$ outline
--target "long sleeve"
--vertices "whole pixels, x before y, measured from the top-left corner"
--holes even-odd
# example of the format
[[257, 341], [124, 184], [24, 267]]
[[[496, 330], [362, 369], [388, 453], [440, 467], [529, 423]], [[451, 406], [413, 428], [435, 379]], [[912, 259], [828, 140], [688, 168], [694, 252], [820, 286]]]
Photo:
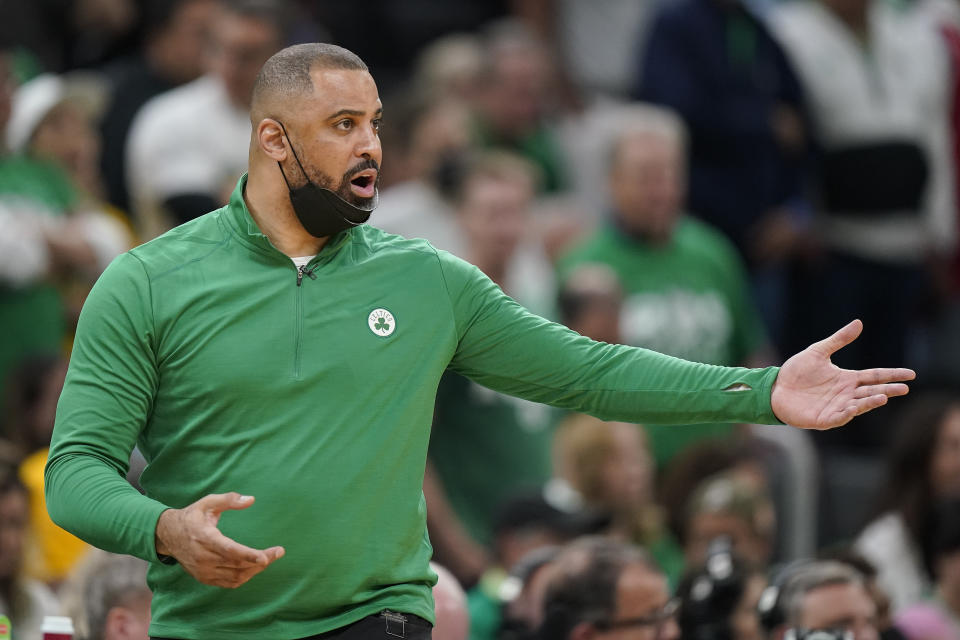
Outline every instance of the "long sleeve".
[[485, 386], [501, 392], [563, 408], [585, 412], [604, 419], [654, 423], [746, 422], [779, 424], [770, 407], [770, 393], [778, 368], [756, 369], [733, 368], [694, 363], [639, 348], [595, 342], [567, 328], [535, 316], [506, 296], [497, 286], [473, 266], [440, 251], [440, 258], [459, 340], [450, 368]]
[[91, 292], [82, 311], [68, 373], [58, 407], [49, 460], [45, 472], [45, 488], [48, 510], [55, 523], [98, 547], [115, 552], [134, 555], [155, 562], [155, 523], [166, 506], [137, 492], [125, 479], [129, 456], [150, 413], [158, 381], [154, 351], [149, 281], [138, 259], [125, 253], [110, 265]]

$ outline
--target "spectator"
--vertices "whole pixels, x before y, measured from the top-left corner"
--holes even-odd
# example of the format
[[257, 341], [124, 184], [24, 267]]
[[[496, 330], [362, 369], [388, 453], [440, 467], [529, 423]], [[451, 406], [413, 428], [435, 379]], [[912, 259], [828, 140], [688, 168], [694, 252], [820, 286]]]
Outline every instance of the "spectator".
[[539, 636], [545, 640], [580, 640], [607, 633], [634, 630], [637, 638], [676, 640], [680, 637], [676, 619], [676, 602], [669, 599], [666, 578], [639, 548], [625, 543], [597, 537], [579, 539], [567, 546], [553, 562], [544, 602], [544, 620]]
[[438, 248], [463, 256], [465, 240], [452, 203], [453, 188], [461, 162], [470, 145], [469, 113], [462, 104], [449, 99], [435, 98], [432, 94], [412, 93], [401, 97], [391, 108], [390, 120], [381, 133], [381, 141], [393, 164], [389, 188], [385, 187], [373, 219], [375, 224], [386, 231], [410, 238], [425, 238]]
[[954, 499], [938, 504], [936, 525], [932, 532], [930, 546], [934, 563], [935, 586], [933, 591], [924, 600], [901, 611], [897, 618], [897, 624], [910, 640], [952, 640], [960, 637], [960, 500]]
[[534, 640], [543, 621], [543, 601], [550, 574], [550, 563], [555, 559], [561, 548], [557, 546], [547, 546], [530, 551], [513, 566], [508, 577], [501, 586], [499, 594], [502, 603], [502, 619], [498, 636], [499, 640]]
[[431, 567], [437, 574], [438, 580], [432, 591], [435, 604], [435, 611], [436, 619], [433, 630], [433, 640], [467, 640], [470, 627], [466, 596], [458, 581], [446, 568], [431, 562]]
[[127, 148], [127, 180], [138, 229], [143, 237], [149, 239], [171, 227], [214, 209], [225, 203], [232, 186], [247, 165], [250, 130], [249, 106], [254, 82], [261, 65], [285, 43], [285, 22], [281, 4], [276, 0], [223, 0], [212, 24], [210, 49], [207, 62], [208, 73], [195, 81], [154, 98], [144, 105], [131, 126]]
[[19, 477], [28, 491], [30, 509], [28, 547], [24, 571], [29, 576], [56, 588], [90, 549], [89, 545], [55, 525], [47, 513], [44, 491], [44, 471], [54, 424], [57, 401], [62, 390], [67, 364], [63, 357], [55, 355], [36, 355], [27, 359], [16, 369], [9, 386], [9, 417], [8, 432], [21, 447], [23, 458], [19, 466]]
[[485, 65], [479, 75], [474, 133], [480, 146], [504, 148], [522, 155], [538, 167], [544, 178], [539, 185], [544, 192], [554, 193], [563, 189], [566, 185], [564, 162], [554, 132], [548, 124], [551, 91], [555, 73], [545, 45], [520, 22], [506, 21], [492, 25], [486, 35], [484, 58]]
[[[910, 363], [908, 344], [922, 295], [930, 289], [931, 278], [926, 266], [928, 261], [942, 262], [954, 247], [957, 224], [948, 131], [949, 62], [940, 38], [915, 11], [874, 0], [827, 0], [823, 2], [784, 3], [775, 10], [773, 22], [800, 77], [810, 106], [811, 137], [817, 149], [815, 232], [826, 250], [815, 259], [805, 261], [796, 273], [787, 347], [808, 343], [817, 332], [840, 317], [860, 317], [872, 328], [864, 341], [835, 360], [839, 366], [856, 368], [889, 359]], [[870, 428], [817, 439], [823, 449], [875, 453], [886, 444], [884, 429]]]
[[9, 617], [14, 636], [19, 640], [40, 640], [42, 619], [46, 615], [57, 615], [59, 606], [56, 598], [42, 583], [22, 575], [29, 518], [29, 506], [27, 490], [18, 480], [15, 468], [4, 465], [0, 472], [0, 610]]
[[661, 4], [653, 18], [638, 74], [636, 98], [676, 110], [690, 131], [688, 205], [690, 212], [722, 231], [732, 241], [747, 262], [762, 311], [774, 336], [778, 336], [783, 317], [785, 262], [801, 241], [803, 223], [803, 168], [807, 135], [803, 115], [804, 107], [799, 82], [757, 8], [758, 4], [747, 0], [684, 0]]
[[699, 486], [710, 477], [729, 471], [735, 472], [739, 477], [755, 486], [764, 486], [767, 482], [766, 471], [755, 448], [755, 441], [747, 438], [738, 438], [729, 440], [708, 440], [690, 447], [675, 459], [664, 472], [659, 483], [659, 502], [668, 509], [668, 520], [671, 531], [682, 543], [688, 517], [688, 507], [691, 497]]
[[92, 166], [95, 170], [95, 156], [90, 155], [91, 140], [84, 136], [84, 122], [68, 99], [63, 81], [56, 76], [40, 76], [11, 93], [10, 58], [0, 51], [0, 130], [8, 147], [17, 153], [0, 154], [0, 279], [0, 331], [14, 339], [0, 341], [0, 384], [4, 384], [11, 368], [29, 354], [59, 352], [70, 334], [72, 320], [64, 294], [71, 289], [79, 299], [104, 267], [119, 252], [127, 248], [129, 239], [119, 225], [100, 211], [90, 209], [69, 171], [78, 179]]
[[877, 569], [871, 562], [851, 548], [844, 545], [837, 550], [818, 554], [820, 559], [827, 560], [835, 560], [851, 566], [861, 574], [866, 588], [876, 606], [876, 624], [881, 640], [907, 640], [899, 628], [894, 625], [890, 597], [877, 582]]
[[565, 89], [575, 92], [573, 98], [578, 98], [581, 91], [587, 100], [596, 97], [601, 99], [622, 101], [632, 90], [635, 61], [647, 32], [651, 15], [657, 3], [626, 0], [603, 0], [587, 3], [570, 0], [522, 0], [514, 2], [518, 14], [530, 23], [549, 44], [556, 58], [563, 60], [564, 82], [575, 85]]
[[610, 343], [621, 343], [620, 318], [623, 300], [623, 292], [619, 280], [613, 270], [605, 265], [595, 264], [587, 264], [574, 268], [567, 277], [558, 294], [558, 311], [562, 323], [581, 334], [595, 340]]
[[766, 568], [771, 559], [775, 547], [776, 521], [773, 503], [765, 489], [746, 479], [735, 471], [728, 471], [707, 479], [695, 491], [688, 504], [688, 517], [683, 541], [688, 564], [698, 564], [706, 561], [710, 544], [719, 538], [727, 538], [734, 554], [752, 566], [761, 569]]
[[934, 504], [941, 500], [960, 497], [960, 403], [954, 395], [927, 395], [915, 398], [899, 423], [898, 440], [891, 449], [889, 468], [875, 517], [863, 530], [856, 541], [856, 548], [878, 568], [878, 583], [890, 595], [894, 614], [905, 607], [918, 602], [932, 587], [933, 554], [926, 541], [931, 540], [931, 527]]
[[73, 619], [76, 637], [80, 640], [149, 640], [150, 607], [152, 596], [146, 581], [148, 563], [132, 556], [119, 555], [97, 550], [91, 554], [72, 576], [66, 588], [65, 603], [65, 612]]
[[508, 499], [500, 508], [494, 522], [494, 554], [493, 561], [478, 584], [468, 592], [471, 626], [471, 639], [476, 640], [493, 640], [502, 632], [528, 632], [538, 627], [540, 619], [538, 603], [542, 600], [542, 582], [538, 581], [534, 584], [535, 573], [555, 555], [556, 547], [582, 535], [594, 534], [609, 527], [610, 519], [606, 514], [584, 509], [579, 505], [565, 503], [545, 491], [534, 493], [521, 493]]
[[612, 514], [612, 523], [608, 533], [619, 539], [639, 545], [648, 551], [672, 584], [676, 584], [683, 569], [683, 552], [667, 530], [665, 514], [654, 501], [654, 470], [643, 427], [621, 422], [605, 422], [584, 414], [574, 414], [561, 423], [554, 439], [554, 473], [576, 492], [585, 505]]
[[[684, 188], [683, 161], [685, 138], [681, 121], [668, 112], [654, 107], [638, 107], [617, 134], [611, 149], [608, 182], [614, 209], [607, 224], [560, 260], [561, 279], [576, 266], [586, 263], [601, 263], [613, 268], [623, 285], [626, 296], [621, 326], [624, 342], [707, 363], [731, 365], [758, 364], [769, 358], [762, 323], [753, 305], [741, 261], [732, 246], [720, 234], [702, 222], [681, 213]], [[658, 425], [648, 428], [652, 450], [660, 468], [691, 442], [710, 437], [726, 437], [734, 429], [729, 425], [668, 426]]]
[[148, 0], [141, 3], [141, 20], [144, 26], [143, 43], [141, 49], [136, 55], [114, 62], [104, 70], [110, 84], [110, 97], [100, 121], [100, 130], [103, 141], [101, 164], [107, 190], [106, 196], [111, 204], [126, 212], [131, 210], [127, 185], [126, 161], [128, 136], [132, 122], [142, 106], [153, 97], [199, 77], [203, 72], [203, 50], [216, 6], [215, 0]]
[[[496, 508], [517, 489], [541, 487], [549, 478], [552, 411], [548, 407], [496, 393], [450, 371], [441, 380], [437, 394], [425, 489], [428, 507], [428, 524], [437, 556], [465, 585], [473, 585], [485, 566], [483, 546], [491, 543], [491, 525]], [[524, 304], [536, 309], [529, 301], [553, 288], [541, 281], [537, 273], [549, 278], [550, 270], [523, 239], [526, 234], [527, 219], [535, 188], [535, 175], [528, 163], [520, 158], [500, 152], [488, 152], [476, 158], [466, 170], [458, 197], [457, 214], [466, 242], [464, 257], [472, 261], [503, 289]]]
[[784, 584], [781, 595], [787, 627], [799, 630], [840, 630], [850, 632], [855, 640], [878, 640], [879, 636], [876, 626], [876, 609], [860, 575], [851, 567], [842, 563], [827, 561], [813, 561], [793, 570]]
[[728, 540], [721, 538], [714, 541], [706, 561], [689, 567], [676, 592], [681, 601], [679, 621], [682, 637], [688, 640], [764, 640], [765, 636], [760, 625], [758, 604], [767, 582], [762, 572], [752, 568], [731, 553]]
[[422, 50], [418, 56], [413, 76], [415, 85], [428, 94], [441, 99], [447, 98], [468, 103], [476, 99], [478, 79], [483, 68], [483, 49], [480, 39], [473, 34], [455, 33], [433, 41]]

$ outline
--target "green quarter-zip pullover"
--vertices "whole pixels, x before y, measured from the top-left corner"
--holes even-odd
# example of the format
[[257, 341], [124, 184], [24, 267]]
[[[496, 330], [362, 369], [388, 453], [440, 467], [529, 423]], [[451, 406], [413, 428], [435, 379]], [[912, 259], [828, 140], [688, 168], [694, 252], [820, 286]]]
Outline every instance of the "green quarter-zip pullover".
[[[650, 422], [746, 421], [775, 423], [768, 397], [778, 369], [748, 370], [691, 363], [635, 348], [597, 343], [523, 310], [475, 267], [420, 240], [408, 240], [365, 225], [334, 236], [301, 273], [256, 227], [243, 201], [244, 176], [228, 205], [122, 255], [103, 273], [84, 306], [57, 419], [46, 475], [47, 507], [57, 523], [101, 548], [150, 560], [149, 583], [154, 592], [150, 635], [189, 639], [300, 638], [338, 628], [386, 608], [434, 619], [422, 483], [434, 401], [439, 379], [447, 367], [495, 390], [611, 419]], [[226, 536], [252, 547], [285, 546], [286, 555], [236, 590], [202, 585], [177, 565], [160, 564], [155, 551], [155, 525], [164, 508], [181, 508], [208, 494], [230, 491], [256, 496], [254, 507], [224, 513], [219, 526]], [[124, 481], [129, 453], [137, 443], [149, 463], [140, 479], [146, 495], [139, 494]], [[750, 391], [724, 391], [742, 382]]]

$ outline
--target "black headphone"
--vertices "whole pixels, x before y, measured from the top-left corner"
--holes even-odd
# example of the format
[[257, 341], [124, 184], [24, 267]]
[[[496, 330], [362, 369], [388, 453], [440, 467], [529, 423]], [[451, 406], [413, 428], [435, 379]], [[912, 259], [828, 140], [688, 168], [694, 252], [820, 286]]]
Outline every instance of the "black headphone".
[[758, 602], [757, 611], [760, 623], [767, 635], [785, 623], [787, 619], [787, 614], [783, 600], [784, 587], [798, 569], [810, 563], [805, 560], [796, 560], [773, 570], [770, 576], [769, 584], [763, 592]]

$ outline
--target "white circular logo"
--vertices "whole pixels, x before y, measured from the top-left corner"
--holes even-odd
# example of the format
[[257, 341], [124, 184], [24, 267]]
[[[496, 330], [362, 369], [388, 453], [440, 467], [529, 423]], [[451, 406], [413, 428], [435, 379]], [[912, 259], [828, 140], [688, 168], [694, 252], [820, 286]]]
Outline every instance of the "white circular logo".
[[395, 331], [396, 322], [394, 317], [387, 309], [379, 308], [372, 311], [368, 317], [368, 325], [371, 331], [376, 335], [383, 337], [389, 336]]

